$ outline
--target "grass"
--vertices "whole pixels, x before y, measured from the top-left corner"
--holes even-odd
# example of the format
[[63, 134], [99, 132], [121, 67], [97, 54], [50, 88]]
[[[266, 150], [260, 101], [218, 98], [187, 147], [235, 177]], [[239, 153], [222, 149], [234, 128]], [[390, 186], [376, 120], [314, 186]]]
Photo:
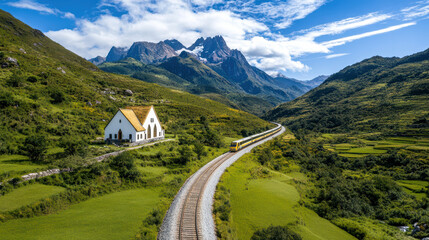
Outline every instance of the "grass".
[[298, 204], [300, 197], [298, 192], [295, 187], [291, 184], [292, 179], [305, 179], [304, 175], [300, 173], [284, 174], [275, 173], [271, 172], [271, 177], [263, 178], [253, 178], [250, 171], [259, 165], [252, 161], [250, 156], [247, 155], [232, 165], [223, 176], [221, 185], [226, 187], [230, 193], [231, 215], [231, 224], [237, 239], [250, 239], [254, 232], [258, 229], [267, 227], [270, 225], [278, 225], [297, 224], [296, 228], [300, 235], [305, 239], [322, 239], [331, 240], [355, 239], [355, 238], [326, 220], [320, 217], [314, 212]]
[[0, 197], [0, 212], [10, 211], [18, 208], [32, 203], [36, 201], [64, 191], [64, 188], [55, 186], [50, 186], [39, 184], [31, 184], [33, 185], [28, 185], [17, 189], [5, 195]]
[[405, 192], [416, 197], [418, 199], [422, 199], [428, 196], [426, 194], [425, 192], [428, 187], [429, 189], [429, 182], [425, 181], [413, 180], [400, 180], [396, 182], [404, 188]]
[[130, 239], [137, 232], [142, 221], [156, 205], [159, 199], [159, 191], [148, 189], [134, 189], [115, 193], [96, 198], [74, 205], [68, 209], [56, 214], [25, 219], [12, 220], [0, 225], [0, 235], [2, 239], [47, 239], [95, 239]]
[[344, 141], [345, 135], [341, 134], [322, 134], [316, 141], [321, 141], [325, 140], [331, 142], [328, 144], [324, 144], [324, 148], [331, 151], [337, 152], [340, 156], [353, 158], [366, 156], [370, 154], [381, 154], [386, 153], [390, 150], [401, 150], [418, 152], [422, 152], [429, 151], [428, 143], [429, 139], [424, 137], [388, 137], [384, 139], [380, 140], [367, 140], [358, 135], [355, 137], [346, 137], [348, 143], [336, 143], [336, 138], [342, 138], [342, 141]]
[[0, 174], [1, 174], [13, 171], [14, 172], [27, 172], [39, 169], [45, 167], [44, 165], [40, 165], [36, 164], [33, 163], [28, 160], [28, 157], [21, 155], [0, 155]]

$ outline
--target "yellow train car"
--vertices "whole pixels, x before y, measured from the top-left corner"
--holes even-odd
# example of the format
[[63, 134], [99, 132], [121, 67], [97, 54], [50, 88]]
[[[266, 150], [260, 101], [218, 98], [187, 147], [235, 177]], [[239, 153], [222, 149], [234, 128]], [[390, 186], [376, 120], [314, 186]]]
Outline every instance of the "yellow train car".
[[268, 137], [280, 131], [281, 129], [281, 125], [276, 123], [278, 126], [274, 128], [267, 131], [250, 136], [239, 140], [233, 141], [230, 146], [230, 151], [233, 152], [239, 151], [241, 149], [253, 143]]

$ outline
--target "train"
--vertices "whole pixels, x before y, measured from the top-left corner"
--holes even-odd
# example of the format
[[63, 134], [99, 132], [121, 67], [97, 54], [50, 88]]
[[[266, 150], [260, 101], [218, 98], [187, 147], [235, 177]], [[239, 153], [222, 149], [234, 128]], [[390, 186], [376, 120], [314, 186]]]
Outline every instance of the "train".
[[280, 124], [276, 123], [274, 123], [278, 126], [274, 128], [267, 131], [250, 136], [239, 140], [233, 141], [230, 146], [230, 151], [233, 152], [239, 151], [240, 149], [244, 148], [249, 145], [253, 143], [268, 137], [280, 131], [282, 127]]

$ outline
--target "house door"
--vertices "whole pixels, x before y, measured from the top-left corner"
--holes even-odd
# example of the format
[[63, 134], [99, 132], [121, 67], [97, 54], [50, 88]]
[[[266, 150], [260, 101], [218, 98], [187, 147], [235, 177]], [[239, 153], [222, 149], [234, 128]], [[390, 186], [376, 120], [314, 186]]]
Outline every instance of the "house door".
[[155, 123], [154, 128], [154, 135], [153, 133], [154, 137], [157, 137], [157, 127]]
[[148, 131], [147, 129], [148, 133], [148, 139], [150, 139], [152, 135], [151, 132], [151, 127], [152, 126], [148, 125]]
[[121, 128], [118, 132], [118, 140], [122, 140], [122, 133]]

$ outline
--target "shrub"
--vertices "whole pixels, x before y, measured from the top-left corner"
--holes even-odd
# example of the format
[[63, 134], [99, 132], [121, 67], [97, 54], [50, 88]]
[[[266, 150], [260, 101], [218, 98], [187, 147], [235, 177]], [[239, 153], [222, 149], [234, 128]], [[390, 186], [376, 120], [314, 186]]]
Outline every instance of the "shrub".
[[48, 142], [44, 136], [39, 134], [35, 134], [37, 135], [31, 135], [26, 138], [24, 142], [24, 147], [26, 155], [30, 158], [31, 161], [38, 162], [43, 161], [46, 155], [48, 146]]
[[286, 226], [269, 226], [268, 228], [262, 229], [256, 231], [251, 238], [251, 240], [302, 240], [301, 236], [296, 233]]
[[76, 155], [85, 156], [87, 152], [87, 143], [83, 140], [75, 136], [64, 136], [60, 141], [60, 147], [64, 148], [64, 153], [67, 155]]
[[193, 152], [191, 150], [188, 146], [180, 146], [182, 147], [178, 148], [179, 156], [177, 159], [176, 163], [184, 165], [185, 164], [191, 160], [193, 156]]
[[204, 145], [199, 142], [196, 142], [194, 145], [194, 151], [197, 155], [197, 158], [200, 159], [201, 159], [201, 156], [206, 155], [207, 155], [207, 152], [205, 150]]
[[140, 173], [137, 169], [135, 163], [135, 156], [128, 152], [124, 152], [113, 158], [112, 162], [110, 163], [110, 167], [113, 169], [118, 171], [120, 175], [120, 177], [125, 179], [132, 180], [132, 181], [136, 180], [140, 177]]
[[57, 90], [53, 90], [50, 95], [51, 99], [52, 97], [51, 103], [56, 104], [63, 102], [65, 100], [65, 96], [64, 95], [61, 91]]
[[38, 79], [34, 76], [31, 76], [27, 78], [27, 81], [33, 83], [37, 82]]
[[16, 103], [12, 94], [10, 93], [5, 92], [1, 92], [0, 95], [0, 108], [4, 108], [6, 107], [15, 105]]
[[19, 75], [15, 73], [12, 74], [12, 75], [6, 82], [8, 86], [17, 88], [18, 87], [22, 87], [23, 83], [22, 77]]

